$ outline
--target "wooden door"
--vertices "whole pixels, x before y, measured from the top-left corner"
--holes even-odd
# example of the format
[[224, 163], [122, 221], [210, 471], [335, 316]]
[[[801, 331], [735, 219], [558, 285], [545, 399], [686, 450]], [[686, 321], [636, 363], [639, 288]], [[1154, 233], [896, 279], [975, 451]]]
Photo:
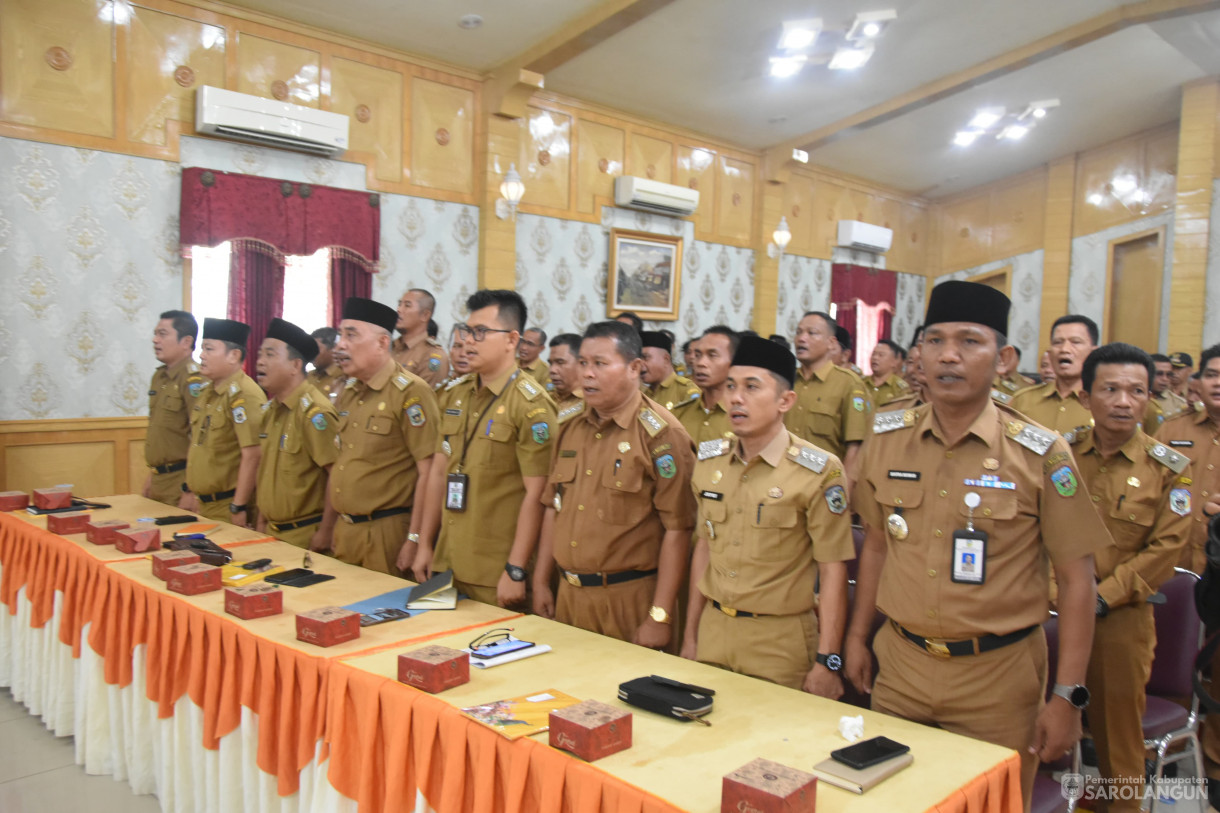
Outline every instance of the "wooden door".
[[1108, 317], [1106, 335], [1108, 340], [1126, 342], [1142, 348], [1151, 353], [1159, 351], [1164, 251], [1162, 231], [1158, 230], [1111, 243]]

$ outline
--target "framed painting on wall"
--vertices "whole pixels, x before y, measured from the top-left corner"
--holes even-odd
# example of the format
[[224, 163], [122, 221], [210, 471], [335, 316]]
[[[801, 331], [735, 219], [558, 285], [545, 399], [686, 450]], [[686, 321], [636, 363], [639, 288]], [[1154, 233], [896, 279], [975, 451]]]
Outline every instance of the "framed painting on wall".
[[682, 258], [682, 237], [615, 229], [611, 232], [608, 282], [607, 287], [607, 315], [611, 319], [625, 311], [632, 311], [643, 319], [670, 321], [678, 319]]

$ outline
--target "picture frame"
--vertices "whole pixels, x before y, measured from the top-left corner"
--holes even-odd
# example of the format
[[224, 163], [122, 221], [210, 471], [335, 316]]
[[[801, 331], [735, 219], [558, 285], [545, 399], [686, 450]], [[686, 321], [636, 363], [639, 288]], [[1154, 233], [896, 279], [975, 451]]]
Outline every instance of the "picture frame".
[[644, 320], [665, 321], [679, 320], [679, 310], [683, 241], [682, 237], [619, 229], [612, 229], [610, 237], [610, 249], [606, 297], [608, 318], [613, 318], [626, 311], [634, 312]]

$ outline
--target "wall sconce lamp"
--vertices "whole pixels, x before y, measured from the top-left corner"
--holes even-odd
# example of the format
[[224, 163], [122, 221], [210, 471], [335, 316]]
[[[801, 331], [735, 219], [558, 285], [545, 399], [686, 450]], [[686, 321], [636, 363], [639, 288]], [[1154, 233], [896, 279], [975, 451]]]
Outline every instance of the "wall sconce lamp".
[[771, 257], [778, 257], [782, 260], [786, 247], [790, 243], [792, 236], [790, 229], [786, 221], [786, 217], [782, 216], [778, 225], [772, 235], [772, 244], [768, 246], [768, 255]]
[[516, 210], [525, 192], [525, 186], [519, 174], [515, 168], [515, 164], [510, 164], [509, 170], [505, 173], [504, 178], [499, 188], [501, 198], [496, 201], [495, 211], [499, 219], [515, 219]]

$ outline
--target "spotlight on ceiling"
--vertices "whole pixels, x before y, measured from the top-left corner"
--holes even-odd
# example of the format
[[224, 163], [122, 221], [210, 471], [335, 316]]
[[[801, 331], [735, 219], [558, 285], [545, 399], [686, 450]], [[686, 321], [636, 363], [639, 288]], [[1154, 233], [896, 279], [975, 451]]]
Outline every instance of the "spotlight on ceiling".
[[1001, 107], [991, 107], [979, 109], [969, 123], [968, 126], [974, 129], [981, 130], [985, 130], [991, 127], [999, 121], [1005, 115], [1005, 108]]
[[832, 70], [853, 70], [862, 67], [871, 57], [874, 50], [872, 45], [855, 48], [844, 47], [837, 50], [827, 66]]
[[779, 44], [779, 49], [783, 51], [800, 51], [810, 48], [816, 40], [822, 28], [822, 20], [815, 18], [784, 22]]
[[846, 35], [846, 39], [850, 42], [855, 42], [874, 39], [880, 35], [888, 23], [897, 18], [897, 12], [892, 9], [878, 11], [864, 12], [857, 14], [853, 23]]
[[793, 55], [795, 56], [773, 57], [770, 58], [770, 72], [771, 76], [779, 78], [787, 78], [795, 75], [799, 72], [806, 61], [805, 55]]
[[966, 130], [957, 132], [953, 140], [954, 145], [964, 147], [971, 146], [981, 133], [977, 131]]
[[1010, 124], [1001, 131], [997, 136], [998, 139], [1014, 140], [1019, 140], [1026, 136], [1030, 130], [1029, 127], [1019, 124]]

